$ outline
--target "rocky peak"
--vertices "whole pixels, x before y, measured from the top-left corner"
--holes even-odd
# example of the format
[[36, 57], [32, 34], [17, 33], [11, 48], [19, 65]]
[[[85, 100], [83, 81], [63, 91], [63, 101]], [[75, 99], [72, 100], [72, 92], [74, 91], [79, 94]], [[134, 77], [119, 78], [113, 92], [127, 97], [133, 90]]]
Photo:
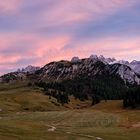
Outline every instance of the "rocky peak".
[[133, 65], [140, 65], [140, 61], [133, 60], [130, 64]]
[[93, 59], [98, 59], [98, 56], [93, 54], [94, 55], [92, 55], [88, 58]]
[[106, 58], [103, 56], [102, 55], [98, 57], [97, 55], [92, 55], [88, 58], [83, 59], [79, 59], [79, 57], [73, 57], [71, 61], [64, 61], [64, 60], [56, 62], [52, 62], [46, 65], [40, 69], [41, 68], [37, 67], [29, 66], [23, 69], [19, 69], [18, 72], [11, 73], [0, 77], [0, 81], [4, 81], [4, 79], [10, 79], [11, 82], [13, 78], [14, 79], [21, 79], [31, 74], [35, 75], [36, 78], [37, 76], [39, 80], [47, 81], [48, 80], [57, 81], [67, 79], [71, 79], [75, 77], [82, 76], [88, 76], [92, 78], [94, 78], [100, 75], [100, 76], [117, 75], [126, 83], [133, 84], [140, 84], [140, 75], [137, 73], [140, 73], [140, 67], [139, 62], [136, 62], [136, 61], [130, 64], [128, 61], [120, 60], [122, 61], [116, 61], [116, 59], [114, 58]]
[[[112, 65], [105, 63], [98, 59], [95, 59], [88, 58], [84, 59], [81, 59], [81, 61], [77, 63], [66, 61], [61, 62], [63, 61], [56, 62], [46, 65], [43, 69], [43, 73], [41, 73], [41, 80], [45, 80], [45, 79], [54, 81], [55, 80], [60, 81], [58, 80], [71, 79], [75, 77], [83, 75], [84, 76], [89, 76], [94, 78], [94, 77], [103, 75], [119, 75], [122, 80], [124, 80], [125, 83], [136, 84], [140, 84], [140, 80], [138, 76], [133, 69], [126, 65], [117, 63]], [[95, 56], [94, 58], [96, 58]]]
[[21, 69], [18, 69], [17, 72], [21, 72], [25, 73], [29, 72], [27, 73], [33, 73], [41, 68], [39, 67], [37, 67], [30, 65], [26, 67]]
[[71, 62], [79, 62], [80, 61], [79, 57], [73, 57], [71, 60]]
[[112, 66], [111, 64], [110, 70], [110, 74], [116, 74], [120, 76], [124, 81], [125, 83], [134, 84], [138, 84], [139, 86], [140, 82], [140, 79], [138, 75], [137, 75], [135, 71], [128, 66], [123, 64], [113, 64]]

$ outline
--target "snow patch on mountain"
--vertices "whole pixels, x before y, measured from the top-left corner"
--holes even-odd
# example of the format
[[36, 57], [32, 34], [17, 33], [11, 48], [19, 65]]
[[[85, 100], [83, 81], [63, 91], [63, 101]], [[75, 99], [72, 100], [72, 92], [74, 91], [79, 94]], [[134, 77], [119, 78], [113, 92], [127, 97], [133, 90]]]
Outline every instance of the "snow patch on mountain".
[[132, 69], [137, 73], [140, 74], [140, 61], [132, 60], [134, 61], [130, 62], [125, 60], [117, 60], [113, 57], [114, 58], [106, 58], [102, 55], [99, 56], [95, 55], [91, 55], [89, 58], [96, 60], [99, 60], [106, 64], [108, 64], [112, 65], [113, 64], [117, 64], [118, 63], [119, 64], [126, 65], [130, 67]]
[[117, 74], [126, 82], [124, 83], [137, 84], [139, 85], [140, 83], [140, 79], [133, 69], [132, 70], [129, 66], [121, 64], [113, 64], [112, 66], [111, 64], [111, 69], [110, 73], [115, 74]]
[[[102, 55], [99, 56], [95, 55], [91, 55], [89, 58], [79, 59], [79, 57], [74, 57], [70, 60], [72, 61], [64, 61], [64, 60], [56, 62], [52, 62], [48, 64], [41, 68], [32, 66], [30, 65], [25, 68], [19, 69], [18, 70], [18, 71], [8, 74], [5, 75], [0, 77], [0, 82], [3, 81], [12, 81], [17, 80], [24, 79], [30, 75], [27, 74], [35, 74], [34, 76], [38, 77], [40, 81], [41, 80], [51, 80], [53, 81], [58, 80], [71, 79], [78, 76], [89, 76], [93, 78], [97, 76], [100, 76], [119, 75], [122, 80], [124, 80], [125, 83], [134, 84], [139, 84], [140, 86], [140, 61], [134, 61], [130, 62], [123, 60], [119, 60], [119, 61], [114, 58], [106, 58]], [[37, 72], [37, 73], [34, 72], [38, 71]]]
[[33, 73], [41, 68], [39, 67], [37, 67], [29, 65], [29, 66], [26, 67], [21, 69], [18, 69], [17, 72], [20, 72], [23, 73], [21, 72], [26, 73], [28, 72], [29, 73]]

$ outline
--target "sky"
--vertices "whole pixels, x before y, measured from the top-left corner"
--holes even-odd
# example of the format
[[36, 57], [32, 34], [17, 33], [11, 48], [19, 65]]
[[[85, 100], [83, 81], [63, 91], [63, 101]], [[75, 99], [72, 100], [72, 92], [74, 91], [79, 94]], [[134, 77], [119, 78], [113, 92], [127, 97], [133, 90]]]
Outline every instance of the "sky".
[[81, 58], [89, 57], [92, 54], [103, 55], [106, 57], [115, 57], [118, 59], [123, 59], [131, 61], [134, 60], [140, 60], [140, 0], [0, 0], [0, 75], [5, 73], [10, 72], [22, 67], [26, 67], [27, 65], [42, 66], [49, 62], [53, 61], [57, 61], [62, 59], [66, 60], [70, 60], [73, 56], [77, 56]]

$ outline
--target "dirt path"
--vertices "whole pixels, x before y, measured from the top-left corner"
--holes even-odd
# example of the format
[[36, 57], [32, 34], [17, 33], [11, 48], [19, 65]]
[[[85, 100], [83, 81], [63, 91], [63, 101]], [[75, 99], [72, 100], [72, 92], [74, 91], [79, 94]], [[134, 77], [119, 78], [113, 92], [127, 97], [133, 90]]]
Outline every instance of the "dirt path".
[[71, 132], [65, 132], [68, 134], [79, 136], [83, 137], [92, 138], [96, 138], [96, 140], [104, 140], [102, 138], [91, 135], [79, 134]]
[[[71, 132], [65, 132], [68, 134], [77, 136], [91, 138], [95, 138], [97, 140], [104, 140], [102, 138], [91, 135], [82, 134]], [[54, 132], [57, 128], [55, 126], [49, 125], [45, 125], [49, 127], [48, 131], [50, 132]]]

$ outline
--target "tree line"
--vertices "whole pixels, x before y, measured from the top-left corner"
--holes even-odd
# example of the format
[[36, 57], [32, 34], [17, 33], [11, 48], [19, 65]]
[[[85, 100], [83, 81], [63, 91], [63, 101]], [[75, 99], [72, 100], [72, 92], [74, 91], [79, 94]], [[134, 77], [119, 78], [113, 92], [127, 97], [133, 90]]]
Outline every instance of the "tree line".
[[135, 86], [137, 87], [132, 87], [128, 88], [128, 89], [124, 96], [123, 102], [123, 106], [126, 108], [130, 107], [133, 108], [139, 108], [140, 106], [140, 86]]
[[58, 101], [58, 102], [63, 103], [61, 104], [67, 103], [71, 100], [69, 100], [69, 95], [72, 95], [76, 98], [74, 99], [78, 99], [82, 101], [92, 99], [92, 105], [99, 103], [102, 100], [108, 100], [123, 99], [125, 93], [127, 89], [124, 83], [119, 77], [115, 76], [100, 76], [92, 78], [84, 76], [80, 76], [73, 79], [69, 79], [59, 82], [43, 82], [41, 81], [37, 83], [37, 85], [43, 88], [46, 95], [47, 95], [55, 97]]

